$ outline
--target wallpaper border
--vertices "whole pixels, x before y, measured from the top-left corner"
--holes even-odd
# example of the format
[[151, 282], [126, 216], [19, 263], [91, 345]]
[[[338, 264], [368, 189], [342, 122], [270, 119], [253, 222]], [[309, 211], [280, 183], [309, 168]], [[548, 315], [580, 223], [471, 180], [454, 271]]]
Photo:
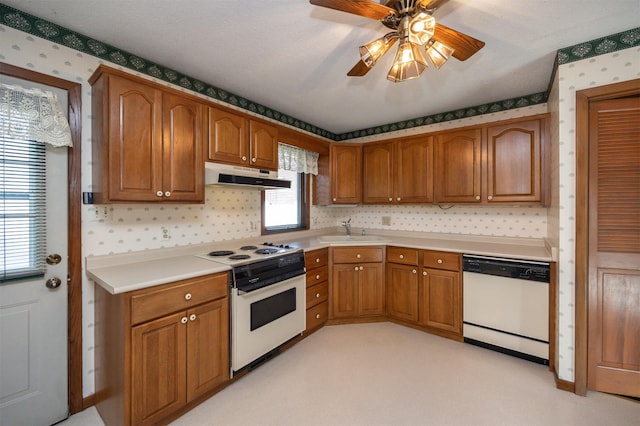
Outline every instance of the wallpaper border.
[[[182, 87], [211, 98], [316, 135], [335, 141], [342, 141], [379, 134], [498, 112], [547, 102], [548, 92], [542, 92], [460, 109], [337, 134], [199, 80], [100, 41], [0, 3], [0, 22], [13, 28], [76, 50]], [[634, 29], [559, 50], [557, 54], [557, 63], [562, 64], [624, 49], [638, 45], [640, 40], [640, 28]]]

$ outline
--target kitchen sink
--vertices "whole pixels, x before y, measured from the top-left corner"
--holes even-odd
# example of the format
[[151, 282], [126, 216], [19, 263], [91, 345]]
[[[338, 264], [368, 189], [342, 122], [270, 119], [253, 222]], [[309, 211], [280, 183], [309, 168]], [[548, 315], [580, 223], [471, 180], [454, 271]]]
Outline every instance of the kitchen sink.
[[380, 236], [370, 235], [353, 235], [349, 236], [345, 235], [327, 235], [318, 237], [319, 242], [323, 243], [351, 245], [356, 244], [362, 245], [371, 244], [382, 244], [390, 242], [390, 240], [386, 238]]

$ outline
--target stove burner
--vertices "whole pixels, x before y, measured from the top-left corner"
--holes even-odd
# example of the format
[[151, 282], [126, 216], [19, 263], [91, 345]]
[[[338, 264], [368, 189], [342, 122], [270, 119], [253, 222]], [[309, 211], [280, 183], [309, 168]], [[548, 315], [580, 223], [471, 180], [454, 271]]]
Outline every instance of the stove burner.
[[221, 256], [226, 256], [231, 255], [235, 252], [228, 250], [220, 250], [218, 251], [213, 251], [209, 253], [208, 252], [208, 256], [216, 257]]
[[234, 260], [242, 260], [250, 258], [252, 256], [245, 254], [237, 254], [229, 256], [229, 259]]
[[240, 250], [253, 250], [257, 249], [257, 246], [251, 245], [246, 245], [248, 246], [244, 246], [240, 247]]
[[272, 254], [278, 252], [278, 249], [272, 248], [263, 248], [255, 250], [255, 253], [260, 254]]

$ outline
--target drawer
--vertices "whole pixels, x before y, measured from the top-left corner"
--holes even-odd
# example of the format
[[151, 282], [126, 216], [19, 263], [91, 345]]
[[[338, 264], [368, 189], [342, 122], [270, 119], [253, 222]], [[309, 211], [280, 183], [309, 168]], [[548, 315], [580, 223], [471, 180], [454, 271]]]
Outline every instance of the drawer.
[[418, 266], [418, 250], [414, 249], [399, 247], [387, 247], [387, 254], [386, 258], [387, 262], [390, 262], [402, 264], [413, 265]]
[[328, 282], [324, 282], [313, 286], [306, 289], [306, 305], [307, 309], [320, 303], [328, 300]]
[[142, 290], [133, 293], [131, 297], [131, 321], [133, 325], [168, 314], [192, 307], [211, 300], [226, 297], [229, 291], [229, 280], [227, 272], [221, 274], [211, 275], [185, 280], [155, 288]]
[[306, 331], [312, 330], [321, 326], [327, 321], [328, 317], [328, 302], [323, 302], [311, 308], [306, 311]]
[[352, 263], [375, 262], [382, 262], [383, 258], [383, 247], [345, 247], [343, 248], [333, 248], [333, 263]]
[[308, 270], [306, 273], [306, 286], [309, 287], [324, 281], [328, 281], [328, 267], [318, 268], [319, 269]]
[[316, 250], [305, 253], [305, 263], [307, 270], [309, 270], [328, 265], [328, 249], [319, 249], [321, 250]]
[[423, 251], [423, 261], [424, 267], [436, 269], [444, 269], [454, 271], [460, 271], [461, 254], [456, 253], [433, 251]]

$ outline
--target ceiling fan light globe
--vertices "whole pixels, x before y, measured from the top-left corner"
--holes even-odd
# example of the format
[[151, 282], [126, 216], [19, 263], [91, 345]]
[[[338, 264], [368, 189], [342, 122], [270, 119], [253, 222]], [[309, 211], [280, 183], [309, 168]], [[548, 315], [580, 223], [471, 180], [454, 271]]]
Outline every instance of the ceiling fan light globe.
[[410, 41], [415, 44], [426, 45], [433, 35], [435, 30], [435, 19], [430, 15], [421, 11], [420, 13], [413, 17], [408, 26], [408, 32]]
[[359, 47], [359, 51], [361, 56], [361, 60], [370, 68], [386, 53], [395, 41], [393, 37], [389, 34], [388, 34], [380, 38], [372, 41], [364, 45]]
[[400, 45], [397, 52], [392, 66], [387, 75], [387, 79], [393, 82], [400, 82], [416, 78], [420, 76], [428, 66], [426, 61], [420, 50], [420, 46], [407, 41], [403, 41]]
[[448, 59], [453, 53], [454, 49], [438, 41], [433, 41], [427, 49], [426, 52], [427, 55], [436, 68], [439, 69]]

